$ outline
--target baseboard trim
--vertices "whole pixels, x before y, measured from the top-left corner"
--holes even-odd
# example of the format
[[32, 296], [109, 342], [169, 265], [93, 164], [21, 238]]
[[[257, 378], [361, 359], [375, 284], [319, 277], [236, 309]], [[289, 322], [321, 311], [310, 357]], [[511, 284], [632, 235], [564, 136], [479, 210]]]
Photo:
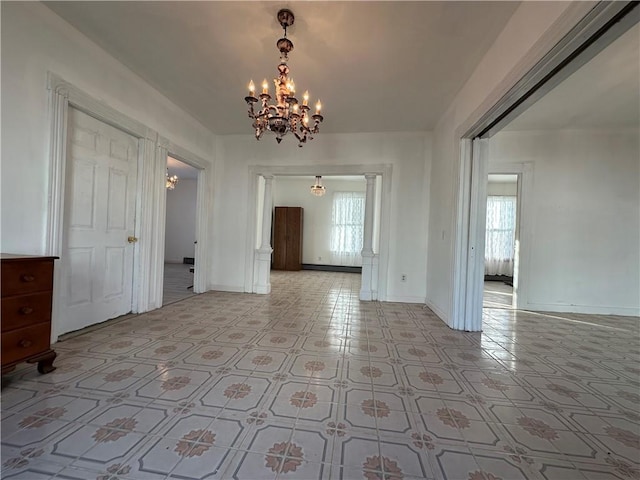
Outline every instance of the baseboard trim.
[[444, 312], [444, 311], [427, 298], [426, 299], [425, 297], [424, 302], [429, 309], [438, 316], [438, 318], [444, 322], [448, 327], [449, 325], [448, 321], [448, 317]]
[[305, 270], [329, 271], [336, 272], [351, 273], [355, 273], [362, 274], [362, 267], [352, 266], [325, 265], [310, 264], [302, 264], [302, 269]]
[[484, 281], [496, 281], [503, 282], [509, 285], [513, 285], [513, 276], [503, 275], [485, 275], [484, 277]]
[[585, 314], [606, 315], [611, 315], [635, 317], [640, 317], [640, 309], [629, 307], [596, 306], [582, 305], [540, 304], [542, 303], [528, 303], [519, 309], [536, 312], [571, 313]]
[[215, 291], [233, 292], [236, 293], [248, 293], [246, 292], [245, 291], [244, 286], [226, 285], [221, 285], [217, 284], [215, 285], [210, 285], [208, 291], [214, 290]]
[[383, 301], [387, 302], [404, 303], [413, 303], [424, 304], [424, 298], [416, 296], [389, 296]]

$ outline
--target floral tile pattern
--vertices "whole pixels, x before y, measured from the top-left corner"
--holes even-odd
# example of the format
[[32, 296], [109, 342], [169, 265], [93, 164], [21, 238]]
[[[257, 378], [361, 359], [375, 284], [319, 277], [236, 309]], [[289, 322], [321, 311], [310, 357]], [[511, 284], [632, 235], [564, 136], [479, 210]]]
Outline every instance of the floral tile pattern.
[[605, 315], [545, 314], [486, 307], [482, 333], [454, 332], [423, 305], [358, 301], [360, 276], [352, 274], [301, 271], [272, 273], [272, 294], [261, 295], [215, 292], [195, 295], [152, 312], [119, 319], [56, 343], [58, 369], [50, 375], [39, 375], [31, 365], [22, 365], [3, 378], [1, 478], [46, 479], [59, 478], [109, 480], [186, 479], [343, 479], [386, 480], [441, 479], [445, 480], [594, 479], [640, 480], [640, 319]]

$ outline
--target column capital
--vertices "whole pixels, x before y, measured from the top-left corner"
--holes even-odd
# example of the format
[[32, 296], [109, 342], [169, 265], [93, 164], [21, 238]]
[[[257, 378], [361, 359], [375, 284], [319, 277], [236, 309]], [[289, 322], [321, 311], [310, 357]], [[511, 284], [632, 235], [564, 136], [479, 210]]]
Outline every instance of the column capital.
[[275, 175], [269, 174], [262, 174], [262, 177], [266, 180], [264, 181], [269, 181], [273, 180], [274, 176]]
[[377, 176], [377, 174], [373, 173], [365, 173], [364, 175], [365, 179], [370, 180], [375, 179]]

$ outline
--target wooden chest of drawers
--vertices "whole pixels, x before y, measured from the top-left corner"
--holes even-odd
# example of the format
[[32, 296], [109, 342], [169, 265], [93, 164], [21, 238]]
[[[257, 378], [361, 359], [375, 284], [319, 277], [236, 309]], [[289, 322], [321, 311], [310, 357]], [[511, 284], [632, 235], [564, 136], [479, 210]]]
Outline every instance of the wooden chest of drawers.
[[54, 260], [58, 257], [47, 257], [5, 254], [0, 254], [1, 326], [1, 365], [3, 374], [13, 370], [16, 365], [24, 361], [38, 364], [38, 372], [48, 373], [54, 370], [53, 364], [56, 354], [50, 347], [52, 297]]

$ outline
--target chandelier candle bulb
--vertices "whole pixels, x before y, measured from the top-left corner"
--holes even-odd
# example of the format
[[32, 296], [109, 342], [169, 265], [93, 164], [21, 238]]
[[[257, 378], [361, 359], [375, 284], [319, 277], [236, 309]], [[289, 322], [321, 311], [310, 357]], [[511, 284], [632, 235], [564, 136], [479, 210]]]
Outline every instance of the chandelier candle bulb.
[[264, 79], [262, 85], [262, 93], [264, 94], [268, 94], [268, 83], [266, 79]]
[[250, 96], [254, 97], [255, 95], [255, 85], [253, 81], [251, 80], [249, 84], [249, 92]]
[[319, 114], [321, 110], [322, 105], [321, 104], [320, 100], [318, 100], [318, 102], [316, 104], [316, 114]]
[[309, 98], [309, 94], [308, 91], [305, 91], [303, 95], [303, 105], [307, 106]]

